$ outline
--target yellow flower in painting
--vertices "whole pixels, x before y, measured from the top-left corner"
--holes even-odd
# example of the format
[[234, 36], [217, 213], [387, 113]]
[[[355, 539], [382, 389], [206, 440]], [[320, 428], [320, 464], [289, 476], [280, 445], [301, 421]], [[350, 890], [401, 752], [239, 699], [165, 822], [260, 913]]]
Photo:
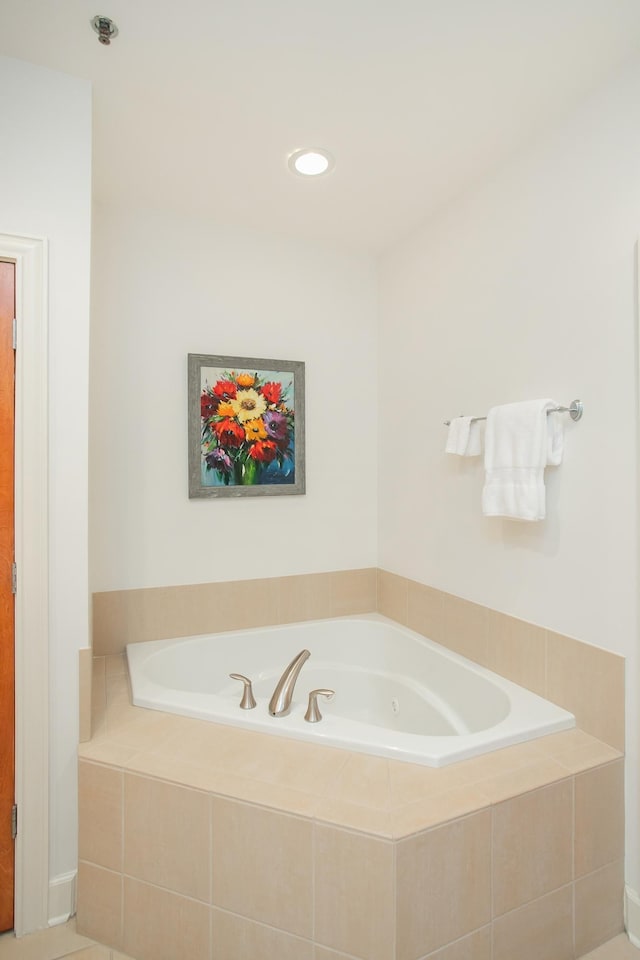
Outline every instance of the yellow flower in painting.
[[267, 436], [267, 432], [264, 423], [261, 419], [254, 419], [244, 423], [244, 427], [246, 438], [249, 442], [264, 440]]
[[231, 403], [227, 401], [222, 401], [218, 406], [217, 411], [217, 415], [223, 417], [227, 417], [232, 418], [236, 415], [233, 407]]
[[249, 388], [253, 386], [255, 382], [255, 377], [247, 373], [243, 373], [238, 375], [236, 379], [236, 383], [243, 388]]
[[238, 391], [236, 397], [231, 402], [235, 415], [242, 424], [259, 417], [265, 412], [267, 404], [264, 398], [259, 393], [252, 389]]

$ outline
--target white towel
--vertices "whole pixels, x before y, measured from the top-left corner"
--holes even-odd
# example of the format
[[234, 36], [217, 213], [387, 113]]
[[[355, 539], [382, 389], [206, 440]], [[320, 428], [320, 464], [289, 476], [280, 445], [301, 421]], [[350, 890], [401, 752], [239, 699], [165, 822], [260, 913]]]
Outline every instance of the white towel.
[[544, 519], [546, 511], [544, 477], [544, 469], [547, 464], [556, 465], [561, 462], [563, 450], [563, 427], [557, 413], [547, 413], [559, 404], [549, 398], [491, 408], [488, 414], [485, 438], [485, 483], [482, 494], [482, 507], [484, 516], [499, 516], [531, 521]]
[[481, 444], [480, 427], [478, 421], [470, 417], [457, 417], [450, 422], [445, 452], [462, 456], [478, 456], [481, 452]]

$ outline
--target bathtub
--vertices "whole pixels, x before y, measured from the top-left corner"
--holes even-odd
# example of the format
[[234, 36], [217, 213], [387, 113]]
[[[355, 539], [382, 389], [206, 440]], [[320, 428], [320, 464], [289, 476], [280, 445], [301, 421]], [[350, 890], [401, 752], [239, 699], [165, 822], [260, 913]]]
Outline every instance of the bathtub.
[[[134, 705], [369, 754], [437, 767], [575, 726], [574, 715], [428, 639], [377, 614], [364, 615], [208, 635], [129, 644], [126, 650]], [[270, 716], [267, 703], [286, 665], [305, 647], [312, 653], [299, 675], [289, 715], [277, 717]], [[304, 720], [309, 691], [326, 687], [336, 692], [333, 701], [319, 700], [323, 720], [313, 724]], [[257, 706], [250, 710], [240, 709], [242, 683], [228, 678], [231, 672], [251, 677]]]

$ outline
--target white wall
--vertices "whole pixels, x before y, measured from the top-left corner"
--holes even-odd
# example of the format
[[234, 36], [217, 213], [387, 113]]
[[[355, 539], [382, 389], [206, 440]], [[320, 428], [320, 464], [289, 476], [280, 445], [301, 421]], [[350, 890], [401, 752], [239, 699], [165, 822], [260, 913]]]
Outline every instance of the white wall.
[[[95, 591], [264, 577], [374, 566], [377, 551], [376, 506], [376, 278], [371, 259], [285, 238], [148, 213], [97, 207], [94, 212], [94, 255], [91, 362], [91, 583]], [[232, 500], [189, 500], [187, 484], [187, 353], [219, 354], [300, 360], [306, 363], [306, 495]]]
[[49, 477], [50, 606], [49, 615], [50, 667], [50, 835], [49, 867], [52, 880], [76, 870], [77, 846], [76, 749], [78, 733], [78, 648], [88, 645], [88, 542], [87, 513], [89, 293], [91, 186], [91, 91], [88, 82], [14, 60], [0, 57], [0, 115], [3, 133], [0, 154], [0, 233], [47, 239], [49, 254]]
[[[625, 655], [628, 659], [628, 879], [637, 889], [640, 876], [637, 835], [637, 703], [638, 696], [636, 464], [636, 240], [640, 231], [639, 122], [640, 66], [626, 71], [540, 143], [518, 157], [385, 258], [380, 280], [380, 459], [379, 562], [386, 569]], [[563, 466], [546, 471], [548, 517], [536, 525], [481, 517], [482, 462], [445, 456], [446, 419], [461, 414], [484, 414], [491, 405], [548, 396], [565, 405], [577, 397], [585, 401], [584, 419], [576, 425], [566, 418], [566, 445]]]

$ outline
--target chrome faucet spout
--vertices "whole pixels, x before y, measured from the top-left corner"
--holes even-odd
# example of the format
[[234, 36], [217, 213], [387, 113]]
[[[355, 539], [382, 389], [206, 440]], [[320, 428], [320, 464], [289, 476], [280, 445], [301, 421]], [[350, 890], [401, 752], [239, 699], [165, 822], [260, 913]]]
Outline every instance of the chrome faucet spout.
[[269, 713], [273, 716], [282, 716], [287, 714], [290, 708], [295, 685], [301, 669], [306, 660], [310, 657], [310, 651], [304, 649], [294, 658], [284, 671], [274, 691], [269, 704]]

